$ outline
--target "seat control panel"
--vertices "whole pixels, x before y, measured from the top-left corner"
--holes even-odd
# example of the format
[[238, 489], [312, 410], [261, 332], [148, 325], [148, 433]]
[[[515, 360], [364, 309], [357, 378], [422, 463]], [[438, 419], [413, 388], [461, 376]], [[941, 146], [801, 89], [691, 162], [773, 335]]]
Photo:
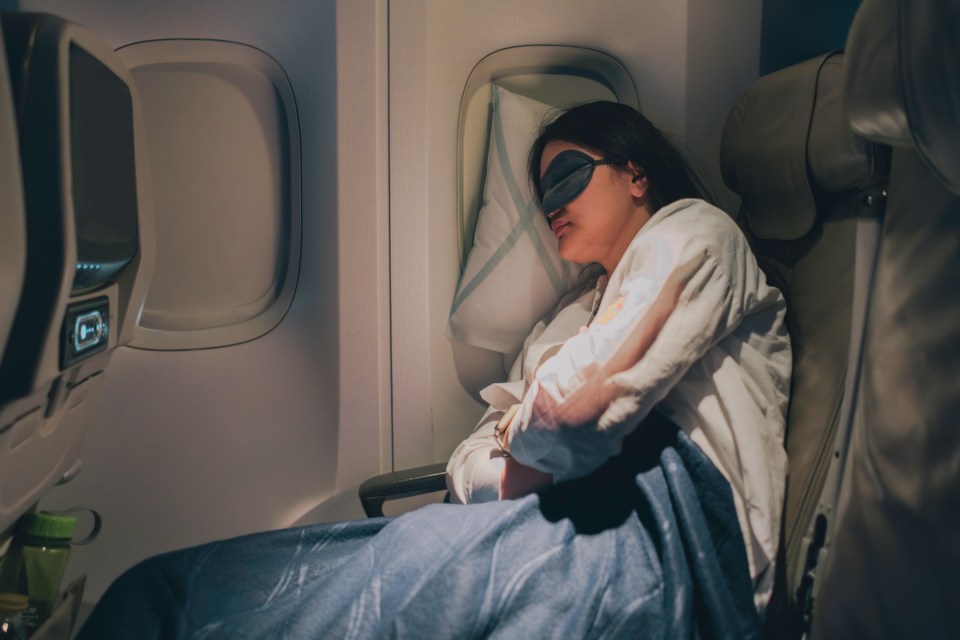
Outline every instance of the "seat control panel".
[[110, 323], [108, 297], [99, 297], [68, 306], [63, 325], [63, 337], [61, 353], [61, 369], [65, 369], [77, 362], [107, 348], [109, 340], [109, 331]]

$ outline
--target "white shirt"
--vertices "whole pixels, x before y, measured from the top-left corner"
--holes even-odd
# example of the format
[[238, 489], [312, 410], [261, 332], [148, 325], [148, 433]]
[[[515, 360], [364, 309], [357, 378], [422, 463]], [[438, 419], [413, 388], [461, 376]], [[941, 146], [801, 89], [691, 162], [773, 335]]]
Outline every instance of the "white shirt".
[[601, 277], [594, 289], [572, 291], [549, 316], [534, 327], [506, 382], [488, 386], [480, 394], [491, 405], [473, 434], [454, 451], [447, 468], [447, 483], [453, 498], [462, 503], [498, 500], [502, 461], [492, 431], [503, 411], [515, 403], [521, 405], [504, 434], [512, 454], [520, 463], [552, 474], [557, 482], [588, 474], [620, 451], [623, 440], [655, 406], [688, 434], [708, 456], [730, 483], [747, 553], [758, 609], [763, 610], [770, 597], [785, 487], [786, 459], [783, 443], [791, 367], [790, 342], [784, 321], [785, 301], [780, 291], [768, 285], [741, 231], [727, 214], [703, 201], [687, 199], [662, 207], [638, 232], [608, 280]]

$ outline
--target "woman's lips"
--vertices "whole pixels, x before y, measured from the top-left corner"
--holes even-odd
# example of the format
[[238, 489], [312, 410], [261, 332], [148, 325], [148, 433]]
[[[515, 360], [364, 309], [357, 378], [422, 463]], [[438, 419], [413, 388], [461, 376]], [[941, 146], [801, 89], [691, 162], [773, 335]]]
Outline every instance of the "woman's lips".
[[564, 219], [556, 219], [551, 222], [551, 229], [555, 236], [559, 238], [562, 231], [565, 227], [569, 225], [568, 221]]

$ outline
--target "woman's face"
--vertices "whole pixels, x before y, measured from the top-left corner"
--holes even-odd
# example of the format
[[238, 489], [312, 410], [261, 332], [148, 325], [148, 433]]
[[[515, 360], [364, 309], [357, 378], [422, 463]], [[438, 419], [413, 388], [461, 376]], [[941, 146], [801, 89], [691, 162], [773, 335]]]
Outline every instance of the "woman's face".
[[[622, 165], [600, 165], [595, 167], [591, 180], [583, 191], [574, 199], [553, 212], [546, 212], [553, 232], [558, 241], [559, 256], [566, 260], [578, 263], [599, 262], [608, 273], [612, 272], [637, 232], [652, 217], [645, 197], [648, 183], [646, 177], [635, 178], [642, 173], [632, 164]], [[540, 169], [541, 178], [553, 159], [560, 153], [567, 150], [577, 150], [595, 159], [602, 158], [596, 152], [568, 142], [556, 140], [547, 143], [541, 156]]]

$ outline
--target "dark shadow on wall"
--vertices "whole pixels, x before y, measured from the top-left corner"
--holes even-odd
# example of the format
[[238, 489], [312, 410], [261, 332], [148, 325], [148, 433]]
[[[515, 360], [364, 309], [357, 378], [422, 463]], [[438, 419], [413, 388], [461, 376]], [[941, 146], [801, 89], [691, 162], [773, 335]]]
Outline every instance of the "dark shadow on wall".
[[761, 30], [759, 74], [764, 75], [831, 50], [844, 48], [848, 30], [861, 0], [763, 0]]

